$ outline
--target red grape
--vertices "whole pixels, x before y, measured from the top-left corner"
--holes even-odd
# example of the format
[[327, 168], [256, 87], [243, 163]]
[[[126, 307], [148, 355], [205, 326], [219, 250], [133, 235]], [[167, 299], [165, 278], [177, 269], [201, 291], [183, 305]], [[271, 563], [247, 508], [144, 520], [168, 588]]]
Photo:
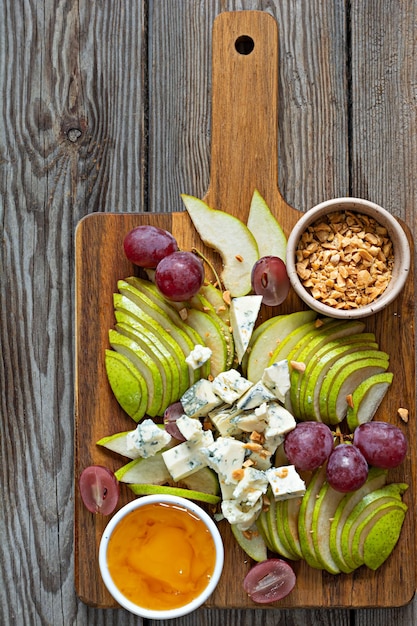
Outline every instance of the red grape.
[[168, 406], [164, 413], [163, 419], [165, 426], [165, 430], [173, 437], [178, 440], [182, 442], [186, 441], [186, 438], [182, 434], [176, 424], [176, 420], [184, 414], [184, 410], [181, 401], [178, 401]]
[[334, 445], [334, 440], [333, 435], [330, 429], [326, 424], [317, 422], [302, 422], [286, 435], [284, 442], [284, 451], [290, 463], [294, 465], [301, 471], [311, 471], [321, 466], [327, 460], [333, 449]]
[[204, 269], [202, 263], [193, 253], [184, 251], [178, 251], [162, 259], [157, 266], [155, 274], [155, 281], [159, 289], [164, 296], [174, 301], [181, 301], [189, 299], [197, 293], [202, 285], [204, 280]]
[[82, 500], [87, 509], [93, 513], [100, 513], [104, 515], [110, 515], [115, 509], [119, 499], [119, 483], [113, 473], [106, 467], [97, 465], [93, 465], [85, 468], [82, 472], [79, 479], [79, 487]]
[[252, 288], [255, 294], [263, 296], [263, 304], [270, 306], [276, 306], [281, 304], [286, 298], [288, 294], [290, 286], [290, 282], [288, 276], [285, 263], [279, 257], [273, 256], [264, 256], [258, 260], [252, 268], [251, 279]]
[[280, 559], [272, 558], [258, 563], [250, 569], [245, 578], [243, 585], [246, 592], [255, 603], [271, 603], [280, 600], [288, 595], [294, 588], [296, 581], [296, 577], [294, 572], [290, 565], [285, 561]]
[[144, 225], [136, 227], [125, 236], [123, 245], [125, 254], [128, 260], [136, 265], [145, 268], [155, 268], [160, 260], [178, 250], [178, 246], [176, 241], [172, 234], [165, 230], [149, 225]]
[[326, 475], [327, 481], [331, 487], [340, 492], [348, 492], [355, 491], [365, 483], [368, 475], [368, 463], [358, 448], [351, 444], [339, 444], [332, 452], [329, 458], [326, 470]]
[[389, 423], [375, 421], [362, 424], [354, 430], [353, 444], [358, 447], [369, 464], [376, 467], [387, 469], [396, 467], [402, 463], [407, 453], [407, 439], [401, 430], [397, 427]]

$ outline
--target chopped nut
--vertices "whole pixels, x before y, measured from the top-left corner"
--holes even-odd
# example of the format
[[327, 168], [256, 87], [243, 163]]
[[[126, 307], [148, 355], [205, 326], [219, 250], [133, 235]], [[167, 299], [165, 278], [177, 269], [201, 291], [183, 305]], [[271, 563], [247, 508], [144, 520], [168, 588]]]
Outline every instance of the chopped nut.
[[277, 468], [276, 472], [275, 472], [278, 477], [281, 478], [286, 478], [288, 475], [288, 468], [284, 467], [280, 468]]
[[330, 306], [340, 309], [353, 309], [371, 303], [383, 293], [391, 279], [394, 260], [393, 246], [386, 229], [369, 216], [349, 211], [339, 211], [330, 214], [312, 224], [302, 235], [296, 253], [296, 270], [302, 283], [314, 298]]
[[223, 292], [223, 299], [226, 304], [230, 306], [231, 302], [231, 298], [230, 291], [227, 290]]
[[240, 262], [243, 262], [244, 259], [243, 258], [240, 254], [236, 254], [238, 255], [235, 255], [236, 260]]
[[403, 422], [408, 423], [409, 419], [409, 413], [408, 409], [404, 408], [399, 408], [398, 410], [398, 414], [400, 418]]
[[243, 467], [248, 468], [246, 467], [250, 467], [254, 465], [254, 461], [253, 460], [249, 458], [250, 459], [245, 460], [243, 464]]
[[256, 431], [253, 431], [250, 436], [250, 440], [258, 443], [263, 444], [265, 441], [265, 437], [263, 434]]
[[350, 408], [354, 408], [354, 404], [352, 394], [349, 394], [346, 398], [347, 403]]
[[290, 365], [292, 368], [293, 369], [302, 373], [303, 372], [304, 372], [306, 368], [306, 364], [301, 362], [294, 361], [290, 361]]
[[244, 470], [241, 468], [237, 469], [232, 472], [232, 478], [235, 480], [240, 480], [243, 478], [244, 474]]
[[188, 311], [186, 307], [184, 307], [179, 310], [179, 314], [182, 320], [185, 321], [187, 319], [188, 315]]
[[250, 450], [254, 452], [259, 452], [263, 449], [261, 444], [252, 442], [248, 442], [243, 445], [244, 448]]

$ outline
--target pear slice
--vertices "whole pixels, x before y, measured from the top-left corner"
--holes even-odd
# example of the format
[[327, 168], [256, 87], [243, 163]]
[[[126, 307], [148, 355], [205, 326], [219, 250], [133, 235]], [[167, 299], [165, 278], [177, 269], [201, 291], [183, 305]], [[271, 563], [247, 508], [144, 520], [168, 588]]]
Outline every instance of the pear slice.
[[[348, 404], [347, 397], [351, 395], [358, 384], [368, 377], [386, 371], [389, 365], [389, 354], [379, 351], [368, 350], [370, 351], [359, 351], [348, 355], [337, 364], [323, 382], [320, 393], [320, 409], [322, 420], [326, 423], [334, 425], [340, 423], [346, 416]], [[338, 370], [336, 375], [335, 370]]]
[[298, 558], [302, 558], [302, 552], [300, 544], [298, 528], [298, 521], [299, 511], [301, 506], [302, 498], [290, 498], [282, 501], [282, 519], [284, 527], [284, 531], [286, 534], [290, 549]]
[[128, 358], [137, 369], [145, 380], [148, 391], [148, 400], [146, 412], [149, 416], [154, 417], [163, 413], [163, 383], [160, 372], [153, 359], [148, 356], [135, 341], [121, 334], [114, 329], [110, 329], [109, 334], [109, 343], [113, 349]]
[[329, 545], [332, 557], [340, 571], [346, 573], [350, 573], [354, 568], [348, 566], [343, 556], [341, 541], [342, 532], [346, 521], [354, 507], [368, 494], [381, 488], [386, 484], [387, 476], [387, 470], [371, 467], [366, 481], [358, 490], [352, 492], [346, 493], [338, 505], [331, 521], [329, 536]]
[[270, 504], [266, 514], [267, 526], [272, 547], [273, 552], [285, 558], [292, 560], [296, 560], [299, 558], [290, 551], [287, 548], [284, 544], [281, 537], [281, 530], [278, 531], [276, 511], [277, 503], [272, 493], [267, 492], [267, 494]]
[[253, 266], [259, 258], [258, 248], [254, 237], [246, 225], [237, 218], [227, 213], [210, 208], [205, 202], [193, 196], [182, 194], [181, 196], [187, 211], [202, 241], [208, 246], [214, 249], [221, 255], [223, 267], [221, 273], [221, 278], [225, 287], [230, 293], [232, 297], [246, 296], [251, 290], [251, 272]]
[[199, 293], [201, 295], [209, 302], [214, 309], [216, 313], [223, 321], [227, 326], [230, 326], [230, 310], [229, 305], [224, 301], [223, 294], [220, 289], [216, 287], [211, 283], [207, 283], [202, 286]]
[[316, 499], [326, 479], [326, 463], [323, 466], [314, 471], [302, 500], [299, 512], [298, 525], [299, 539], [303, 557], [310, 566], [316, 569], [322, 569], [322, 564], [316, 553], [312, 535], [313, 529], [312, 530], [313, 515]]
[[263, 537], [255, 524], [246, 531], [240, 530], [236, 524], [231, 524], [232, 534], [239, 545], [250, 558], [257, 562], [263, 561], [267, 559], [267, 547]]
[[151, 332], [138, 320], [127, 313], [115, 310], [116, 325], [116, 329], [134, 339], [137, 338], [142, 348], [151, 356], [156, 356], [165, 370], [167, 379], [169, 380], [170, 388], [171, 403], [177, 400], [180, 396], [180, 375], [175, 358], [156, 334]]
[[[294, 356], [289, 355], [289, 358], [303, 363], [306, 369], [310, 361], [321, 347], [338, 338], [361, 333], [365, 326], [363, 322], [354, 320], [350, 320], [345, 322], [325, 325], [324, 327], [317, 329], [317, 332], [309, 340], [301, 341]], [[290, 399], [291, 406], [294, 416], [299, 419], [303, 419], [304, 414], [301, 399], [301, 387], [304, 376], [304, 372], [298, 369], [292, 368], [290, 378], [291, 382]]]
[[320, 397], [322, 384], [335, 363], [345, 355], [351, 354], [360, 350], [370, 349], [371, 350], [378, 350], [378, 345], [375, 343], [367, 343], [366, 339], [356, 335], [349, 337], [348, 343], [344, 339], [337, 341], [331, 342], [329, 346], [325, 346], [318, 351], [315, 359], [311, 368], [311, 362], [306, 369], [304, 378], [306, 385], [304, 393], [303, 408], [305, 419], [313, 421], [322, 421], [320, 410]]
[[148, 392], [146, 382], [143, 376], [127, 357], [112, 350], [105, 350], [105, 365], [107, 377], [111, 388], [116, 399], [122, 408], [134, 421], [139, 422], [145, 415], [148, 402]]
[[292, 555], [290, 559], [295, 561], [300, 559], [301, 555], [298, 550], [293, 550], [293, 542], [289, 540], [288, 534], [286, 530], [285, 521], [285, 517], [288, 511], [288, 504], [290, 500], [300, 500], [297, 498], [290, 498], [276, 501], [275, 505], [276, 511], [276, 521], [277, 531], [281, 542], [283, 546], [288, 553]]
[[[180, 328], [191, 340], [193, 347], [198, 344], [204, 344], [202, 337], [191, 327], [183, 321], [178, 311], [159, 291], [155, 284], [135, 276], [130, 276], [124, 281], [119, 281], [118, 286], [120, 293], [127, 293], [122, 290], [126, 289], [126, 283], [131, 286], [130, 293], [137, 296], [143, 306], [152, 306], [161, 313], [165, 314], [177, 328]], [[198, 370], [202, 378], [208, 376], [209, 367], [207, 363]]]
[[221, 497], [210, 494], [193, 490], [183, 487], [174, 487], [166, 485], [140, 484], [129, 484], [129, 487], [134, 494], [140, 496], [154, 494], [164, 494], [173, 495], [210, 504], [216, 504], [220, 501]]
[[246, 377], [254, 383], [261, 379], [263, 371], [270, 364], [271, 358], [271, 354], [274, 350], [275, 346], [279, 346], [285, 338], [298, 329], [306, 324], [314, 323], [313, 321], [316, 317], [316, 313], [310, 310], [308, 311], [300, 311], [293, 313], [274, 317], [267, 320], [261, 324], [255, 329], [249, 342], [247, 363], [243, 361], [242, 366], [246, 372]]
[[280, 257], [285, 263], [286, 259], [287, 239], [282, 228], [275, 218], [266, 202], [259, 192], [256, 188], [252, 197], [247, 223], [248, 228], [252, 233], [257, 243], [259, 255], [261, 257], [270, 255]]
[[[257, 528], [266, 546], [269, 551], [273, 552], [274, 550], [272, 543], [268, 526], [268, 509], [262, 509], [255, 522]], [[272, 494], [269, 494], [272, 498]]]
[[356, 387], [352, 394], [352, 403], [348, 406], [347, 411], [346, 419], [349, 430], [353, 432], [360, 424], [368, 422], [372, 420], [385, 395], [393, 380], [393, 372], [384, 372], [370, 377], [366, 379]]
[[227, 345], [225, 337], [220, 324], [215, 321], [215, 319], [203, 311], [195, 309], [191, 309], [187, 311], [186, 323], [192, 328], [202, 337], [203, 345], [207, 346], [211, 351], [209, 375], [215, 377], [220, 373], [227, 369]]
[[408, 508], [403, 502], [401, 505], [393, 506], [390, 510], [386, 510], [383, 516], [378, 519], [373, 518], [364, 530], [362, 534], [365, 538], [361, 540], [359, 547], [360, 554], [366, 566], [373, 570], [378, 569], [385, 561], [392, 552], [397, 543], [400, 536], [407, 509]]
[[372, 515], [382, 507], [396, 505], [402, 502], [401, 497], [408, 486], [404, 484], [394, 484], [385, 485], [385, 486], [366, 495], [362, 499], [353, 509], [346, 520], [341, 535], [341, 545], [343, 557], [348, 566], [353, 569], [362, 565], [363, 561], [358, 556], [353, 553], [353, 545], [354, 537], [356, 532], [363, 522], [367, 523]]
[[282, 360], [287, 358], [289, 354], [304, 336], [325, 324], [330, 323], [334, 323], [335, 320], [330, 318], [322, 318], [320, 319], [314, 319], [314, 321], [308, 321], [303, 323], [291, 332], [277, 344], [275, 348], [272, 347], [272, 354], [269, 352], [269, 365], [276, 361]]
[[190, 385], [190, 379], [188, 366], [185, 360], [190, 351], [190, 347], [187, 342], [186, 346], [180, 344], [183, 338], [175, 326], [166, 318], [163, 325], [149, 315], [139, 306], [129, 298], [117, 293], [113, 295], [115, 313], [120, 312], [128, 315], [152, 338], [156, 336], [159, 340], [171, 354], [175, 361], [178, 370], [180, 390], [180, 395], [182, 395]]
[[346, 494], [335, 490], [325, 481], [317, 496], [312, 515], [312, 537], [316, 555], [322, 566], [325, 570], [332, 574], [337, 574], [341, 572], [340, 568], [333, 558], [330, 547], [330, 527], [336, 510], [340, 502]]

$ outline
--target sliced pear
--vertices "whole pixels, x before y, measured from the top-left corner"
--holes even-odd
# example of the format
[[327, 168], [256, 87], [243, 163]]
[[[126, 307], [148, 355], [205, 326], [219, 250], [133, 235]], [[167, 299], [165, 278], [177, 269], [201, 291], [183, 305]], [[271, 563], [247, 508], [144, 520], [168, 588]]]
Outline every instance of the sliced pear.
[[172, 483], [172, 478], [166, 466], [162, 456], [162, 451], [152, 456], [144, 458], [139, 458], [131, 461], [120, 468], [115, 473], [116, 479], [121, 482], [131, 484], [144, 484], [163, 485]]
[[326, 479], [326, 464], [314, 471], [302, 500], [299, 512], [298, 525], [299, 539], [303, 557], [310, 566], [316, 569], [322, 569], [322, 563], [317, 556], [312, 535], [313, 529], [312, 530], [313, 513], [317, 496]]
[[247, 226], [237, 218], [227, 213], [210, 208], [204, 201], [190, 195], [182, 194], [181, 196], [187, 211], [200, 237], [205, 244], [218, 252], [222, 259], [223, 268], [221, 274], [221, 278], [225, 287], [230, 293], [232, 297], [246, 296], [251, 290], [251, 272], [253, 266], [259, 258], [258, 248], [255, 239]]
[[[310, 361], [321, 347], [338, 338], [361, 333], [364, 328], [364, 323], [360, 321], [352, 320], [334, 324], [328, 324], [321, 328], [317, 329], [317, 332], [309, 339], [301, 341], [294, 356], [290, 353], [289, 358], [303, 363], [306, 369]], [[299, 419], [303, 419], [304, 415], [301, 399], [301, 388], [304, 377], [304, 372], [293, 367], [291, 370], [291, 381], [290, 400], [291, 406], [294, 416]]]
[[254, 525], [246, 531], [240, 530], [236, 524], [231, 524], [232, 533], [236, 541], [248, 556], [255, 561], [260, 562], [266, 560], [267, 556], [267, 547], [263, 537], [256, 525]]
[[298, 525], [298, 521], [299, 511], [301, 506], [302, 498], [290, 498], [282, 501], [282, 519], [284, 528], [290, 548], [291, 552], [299, 558], [303, 557], [299, 538]]
[[227, 345], [225, 337], [220, 324], [212, 317], [203, 311], [195, 309], [190, 309], [187, 314], [186, 323], [194, 329], [202, 338], [203, 344], [208, 347], [211, 351], [209, 375], [215, 377], [220, 373], [227, 369]]
[[116, 310], [115, 313], [116, 323], [116, 329], [127, 334], [132, 337], [140, 339], [140, 344], [143, 349], [148, 352], [149, 356], [153, 356], [157, 357], [166, 372], [167, 379], [169, 380], [170, 388], [171, 402], [176, 401], [180, 396], [180, 372], [175, 359], [172, 353], [160, 339], [156, 334], [152, 332], [137, 319], [125, 312]]
[[281, 315], [268, 319], [256, 328], [249, 343], [247, 365], [243, 361], [242, 366], [246, 366], [246, 377], [254, 383], [261, 379], [263, 371], [270, 363], [272, 354], [277, 346], [281, 344], [285, 338], [302, 326], [308, 323], [314, 323], [313, 321], [316, 317], [316, 312], [310, 311], [301, 311], [285, 315]]
[[289, 500], [293, 499], [298, 501], [298, 498], [289, 498], [291, 499], [280, 500], [275, 502], [276, 514], [276, 522], [277, 532], [279, 536], [281, 542], [283, 546], [287, 553], [292, 555], [291, 558], [293, 560], [299, 560], [301, 557], [298, 550], [293, 550], [293, 542], [289, 540], [289, 537], [286, 531], [285, 522], [285, 516], [287, 515], [288, 507]]
[[183, 487], [174, 487], [166, 485], [140, 484], [128, 484], [129, 487], [135, 495], [165, 494], [173, 495], [210, 504], [216, 504], [220, 501], [221, 497], [210, 494], [193, 490]]
[[364, 563], [353, 553], [353, 543], [355, 533], [362, 523], [369, 521], [369, 517], [382, 508], [400, 503], [402, 494], [407, 489], [408, 485], [398, 484], [389, 484], [364, 496], [360, 502], [353, 509], [346, 520], [341, 535], [341, 545], [343, 557], [347, 565], [353, 569]]
[[107, 377], [111, 388], [116, 399], [122, 408], [134, 421], [139, 422], [145, 415], [148, 402], [148, 392], [145, 379], [139, 371], [128, 358], [123, 355], [111, 350], [105, 350], [105, 365]]
[[230, 325], [230, 308], [223, 298], [223, 294], [221, 290], [210, 283], [205, 283], [200, 289], [200, 294], [211, 304], [215, 311], [218, 316], [222, 319], [224, 323], [228, 326]]
[[[178, 369], [180, 389], [180, 395], [182, 395], [190, 385], [190, 379], [189, 370], [185, 359], [191, 349], [187, 338], [187, 344], [175, 325], [170, 323], [168, 318], [156, 320], [128, 297], [116, 293], [113, 297], [114, 301], [115, 312], [119, 311], [128, 315], [134, 318], [135, 322], [139, 323], [151, 337], [157, 337], [170, 353], [175, 360]], [[163, 325], [159, 322], [164, 321]]]
[[322, 566], [325, 570], [332, 574], [337, 574], [341, 572], [340, 568], [333, 558], [330, 547], [330, 529], [333, 517], [338, 506], [345, 494], [335, 490], [325, 481], [317, 495], [312, 515], [312, 537], [316, 555]]
[[278, 530], [277, 523], [276, 508], [277, 504], [274, 497], [271, 492], [267, 492], [267, 494], [270, 504], [266, 514], [267, 524], [268, 531], [272, 547], [273, 552], [291, 560], [297, 560], [298, 557], [288, 550], [282, 541], [280, 532]]
[[347, 412], [347, 398], [360, 383], [369, 376], [386, 371], [389, 365], [389, 355], [381, 351], [367, 350], [354, 352], [341, 359], [333, 366], [332, 370], [326, 377], [321, 387], [319, 404], [322, 421], [329, 424], [338, 424], [343, 420]]
[[341, 572], [350, 573], [354, 568], [348, 566], [343, 556], [341, 541], [342, 532], [346, 521], [354, 507], [368, 494], [381, 488], [386, 484], [387, 476], [387, 470], [371, 467], [366, 482], [357, 490], [352, 492], [346, 493], [338, 505], [331, 521], [329, 536], [329, 544], [332, 557]]
[[356, 387], [352, 394], [352, 403], [348, 406], [346, 418], [348, 427], [351, 433], [361, 424], [371, 421], [387, 392], [393, 380], [393, 372], [384, 372], [370, 377], [366, 379]]
[[282, 228], [272, 213], [266, 202], [257, 189], [255, 189], [252, 198], [247, 223], [248, 228], [252, 233], [257, 243], [259, 255], [261, 257], [270, 255], [280, 257], [285, 263], [286, 259], [287, 238]]
[[161, 375], [153, 359], [148, 356], [135, 341], [121, 334], [115, 330], [110, 329], [109, 334], [109, 343], [113, 349], [128, 358], [137, 369], [145, 380], [148, 391], [148, 400], [146, 412], [149, 416], [154, 417], [163, 413], [163, 384]]
[[256, 521], [256, 526], [261, 536], [264, 541], [266, 546], [269, 551], [273, 552], [274, 550], [272, 543], [268, 526], [268, 513], [267, 509], [262, 509]]
[[378, 350], [378, 345], [375, 341], [375, 337], [373, 333], [360, 333], [346, 337], [341, 337], [332, 341], [318, 349], [315, 354], [306, 365], [306, 368], [300, 381], [300, 411], [304, 419], [316, 420], [320, 419], [318, 403], [318, 396], [321, 383], [324, 378], [333, 365], [342, 354], [347, 354], [358, 350], [369, 349]]
[[358, 549], [365, 565], [373, 570], [378, 569], [385, 561], [392, 552], [398, 542], [407, 510], [407, 506], [403, 502], [401, 505], [395, 506], [384, 514], [378, 521], [374, 518], [363, 531]]
[[319, 320], [309, 321], [303, 323], [291, 332], [280, 342], [275, 347], [274, 346], [269, 354], [269, 365], [276, 361], [286, 359], [291, 351], [306, 334], [320, 327], [321, 324], [324, 324], [335, 321], [328, 318], [323, 318]]

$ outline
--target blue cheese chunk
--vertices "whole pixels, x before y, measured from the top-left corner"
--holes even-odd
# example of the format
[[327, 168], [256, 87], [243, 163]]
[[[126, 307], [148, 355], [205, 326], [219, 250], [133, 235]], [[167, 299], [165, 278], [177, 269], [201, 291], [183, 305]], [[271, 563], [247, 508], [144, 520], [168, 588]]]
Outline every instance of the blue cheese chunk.
[[212, 350], [206, 346], [203, 346], [198, 343], [185, 359], [186, 363], [194, 370], [198, 369], [200, 367], [207, 361], [211, 358]]
[[170, 444], [172, 438], [166, 430], [157, 426], [151, 419], [146, 419], [138, 425], [135, 430], [129, 432], [126, 437], [126, 444], [128, 449], [137, 452], [141, 457], [146, 458], [153, 456], [158, 452]]
[[262, 296], [256, 295], [251, 295], [233, 298], [230, 307], [230, 319], [238, 362], [241, 363], [250, 341], [262, 302]]
[[199, 470], [208, 465], [204, 456], [200, 454], [200, 445], [210, 445], [213, 440], [211, 431], [204, 431], [202, 435], [202, 440], [196, 445], [188, 441], [181, 443], [170, 449], [162, 452], [163, 459], [168, 470], [174, 481], [178, 481], [187, 477]]
[[272, 464], [271, 459], [272, 453], [265, 449], [264, 447], [259, 450], [255, 449], [251, 450], [247, 450], [247, 454], [245, 460], [253, 463], [253, 467], [259, 470], [266, 470], [270, 468]]
[[237, 421], [241, 412], [235, 406], [231, 406], [224, 404], [209, 413], [208, 415], [211, 421], [221, 436], [230, 437], [241, 435], [241, 431], [237, 424]]
[[231, 369], [217, 375], [212, 382], [213, 390], [221, 399], [225, 403], [231, 405], [235, 403], [252, 385], [253, 383], [244, 378], [236, 369]]
[[287, 395], [290, 389], [290, 373], [287, 359], [275, 362], [264, 370], [261, 380], [264, 384], [275, 396], [278, 400], [284, 403]]
[[297, 472], [294, 465], [286, 465], [288, 466], [275, 467], [271, 468], [265, 472], [267, 478], [271, 486], [275, 500], [281, 500], [304, 496], [306, 489], [305, 483]]
[[181, 398], [181, 402], [183, 406], [184, 412], [188, 417], [200, 417], [207, 416], [210, 411], [222, 403], [221, 399], [213, 391], [212, 383], [206, 379], [200, 379], [195, 383], [185, 392]]
[[296, 421], [291, 413], [277, 402], [269, 402], [267, 409], [268, 414], [267, 419], [267, 425], [264, 431], [265, 440], [263, 444], [264, 448], [268, 450], [273, 454], [279, 445], [284, 441], [285, 435], [296, 427]]
[[242, 431], [247, 432], [251, 432], [256, 431], [260, 433], [264, 431], [267, 425], [268, 411], [268, 405], [264, 401], [260, 406], [255, 408], [254, 411], [248, 411], [242, 412], [237, 415], [236, 422], [236, 426]]
[[239, 399], [236, 403], [236, 408], [243, 410], [249, 410], [258, 407], [264, 403], [272, 401], [276, 399], [273, 393], [260, 381], [251, 386], [246, 393], [242, 396]]
[[241, 469], [245, 456], [245, 447], [244, 443], [231, 437], [223, 437], [219, 436], [211, 445], [201, 449], [201, 453], [205, 457], [207, 465], [217, 473], [220, 481], [229, 484], [236, 483], [237, 479], [234, 475], [235, 471]]
[[253, 506], [266, 491], [269, 483], [265, 473], [252, 467], [245, 467], [242, 471], [242, 476], [239, 481], [233, 492], [233, 498], [237, 500], [241, 503], [245, 503], [248, 505]]
[[255, 505], [251, 506], [241, 503], [234, 499], [229, 500], [223, 500], [221, 504], [221, 509], [224, 516], [229, 522], [231, 524], [236, 524], [240, 530], [244, 531], [249, 529], [254, 524], [262, 509], [262, 499], [258, 500]]
[[179, 430], [185, 439], [190, 442], [194, 445], [200, 444], [203, 440], [204, 431], [201, 423], [198, 418], [191, 418], [184, 414], [176, 420], [176, 424]]

